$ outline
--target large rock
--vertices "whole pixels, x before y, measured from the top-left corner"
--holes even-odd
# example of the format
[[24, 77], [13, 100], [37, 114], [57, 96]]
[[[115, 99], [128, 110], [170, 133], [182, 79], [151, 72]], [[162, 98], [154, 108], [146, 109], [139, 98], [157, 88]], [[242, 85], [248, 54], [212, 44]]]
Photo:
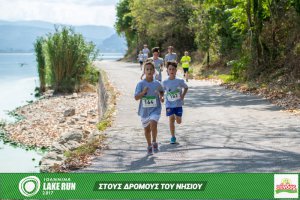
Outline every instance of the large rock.
[[68, 150], [64, 145], [57, 142], [54, 142], [51, 147], [51, 151], [59, 153], [63, 153]]
[[59, 143], [63, 144], [68, 142], [69, 141], [73, 140], [74, 141], [80, 142], [82, 140], [83, 136], [83, 134], [81, 130], [75, 129], [71, 131], [63, 134], [59, 139], [59, 141], [58, 139]]
[[40, 171], [43, 172], [49, 172], [54, 165], [62, 165], [63, 163], [63, 161], [53, 160], [49, 159], [45, 159], [47, 160], [42, 161], [40, 167]]
[[71, 141], [73, 140], [69, 141], [63, 145], [69, 150], [72, 151], [76, 149], [80, 146], [80, 143], [79, 143], [75, 141]]
[[75, 98], [79, 97], [78, 96], [78, 94], [77, 93], [73, 93], [72, 97]]
[[55, 152], [51, 151], [45, 155], [41, 161], [49, 159], [56, 160], [58, 156], [59, 155]]
[[47, 172], [51, 171], [51, 168], [55, 165], [62, 165], [66, 158], [62, 155], [57, 153], [58, 152], [51, 151], [48, 153], [41, 159], [40, 164], [40, 171], [43, 172]]
[[66, 117], [75, 115], [75, 108], [71, 108], [64, 111], [64, 117]]
[[98, 121], [96, 119], [92, 119], [88, 121], [90, 125], [91, 124], [97, 124]]
[[89, 143], [96, 139], [98, 139], [101, 133], [97, 130], [93, 131], [90, 135], [89, 133], [87, 140]]

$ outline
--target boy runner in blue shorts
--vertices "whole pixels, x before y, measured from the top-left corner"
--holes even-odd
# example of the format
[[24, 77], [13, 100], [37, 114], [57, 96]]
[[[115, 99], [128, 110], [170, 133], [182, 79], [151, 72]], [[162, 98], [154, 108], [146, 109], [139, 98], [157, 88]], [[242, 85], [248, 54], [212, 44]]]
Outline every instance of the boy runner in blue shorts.
[[184, 99], [186, 94], [188, 90], [188, 87], [184, 80], [176, 77], [177, 69], [177, 63], [175, 62], [168, 62], [167, 65], [167, 71], [169, 75], [167, 79], [163, 81], [163, 87], [165, 91], [166, 97], [166, 102], [165, 100], [166, 108], [166, 114], [169, 118], [169, 123], [171, 135], [171, 139], [169, 143], [174, 144], [176, 143], [175, 130], [175, 120], [179, 125], [182, 121], [182, 116], [183, 110], [182, 108]]
[[[148, 155], [152, 155], [152, 151], [156, 153], [158, 150], [158, 144], [156, 140], [157, 138], [157, 124], [159, 120], [161, 113], [161, 102], [164, 102], [164, 93], [163, 88], [160, 82], [154, 80], [153, 76], [155, 72], [155, 65], [151, 62], [146, 62], [144, 65], [144, 73], [146, 76], [146, 78], [142, 80], [137, 84], [135, 92], [135, 100], [140, 100], [138, 114], [141, 118], [141, 121], [143, 126], [146, 139], [148, 145], [147, 150]], [[150, 142], [152, 138], [152, 143]]]

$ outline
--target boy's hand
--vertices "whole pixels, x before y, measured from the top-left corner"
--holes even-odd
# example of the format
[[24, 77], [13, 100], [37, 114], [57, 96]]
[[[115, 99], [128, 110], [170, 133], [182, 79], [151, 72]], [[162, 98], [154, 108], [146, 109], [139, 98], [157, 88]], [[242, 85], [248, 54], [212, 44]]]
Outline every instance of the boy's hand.
[[182, 95], [180, 95], [180, 98], [183, 102], [185, 97]]
[[160, 96], [160, 99], [161, 103], [164, 103], [164, 96]]
[[148, 88], [149, 87], [145, 87], [142, 92], [145, 96], [146, 92], [147, 94]]

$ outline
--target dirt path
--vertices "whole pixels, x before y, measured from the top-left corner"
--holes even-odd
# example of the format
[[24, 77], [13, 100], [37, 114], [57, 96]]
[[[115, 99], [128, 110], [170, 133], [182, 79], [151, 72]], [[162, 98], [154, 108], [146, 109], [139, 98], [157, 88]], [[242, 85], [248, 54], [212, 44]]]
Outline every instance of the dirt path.
[[140, 120], [137, 114], [138, 103], [133, 98], [134, 91], [141, 73], [138, 64], [105, 61], [97, 63], [99, 67], [107, 72], [110, 80], [121, 94], [117, 102], [117, 115], [113, 127], [107, 129], [109, 148], [103, 155], [95, 159], [92, 165], [80, 172], [278, 172], [300, 172], [300, 118], [284, 112], [260, 97], [246, 95], [220, 87], [214, 83], [206, 81], [196, 81], [192, 80], [188, 82], [189, 90], [186, 96], [183, 119], [183, 124], [177, 127], [177, 136], [178, 144], [173, 145], [169, 144], [170, 135], [168, 129], [168, 120], [165, 114], [165, 107], [163, 107], [162, 116], [158, 128], [158, 139], [160, 146], [160, 152], [151, 156], [146, 156], [146, 144]]

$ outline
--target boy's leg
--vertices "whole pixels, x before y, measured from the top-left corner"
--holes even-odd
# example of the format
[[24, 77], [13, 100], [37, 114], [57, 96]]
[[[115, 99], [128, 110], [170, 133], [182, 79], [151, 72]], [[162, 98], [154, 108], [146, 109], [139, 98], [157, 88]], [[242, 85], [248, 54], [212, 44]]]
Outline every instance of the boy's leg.
[[177, 123], [177, 124], [181, 124], [182, 120], [182, 117], [183, 111], [182, 107], [177, 107], [174, 109], [175, 119]]
[[145, 136], [148, 146], [151, 146], [151, 132], [150, 123], [148, 126], [144, 128], [144, 132]]
[[182, 117], [180, 116], [175, 115], [175, 117], [177, 124], [181, 124], [182, 120]]
[[175, 137], [175, 115], [174, 114], [170, 116], [169, 117], [169, 124], [170, 130], [172, 137]]
[[157, 136], [157, 122], [155, 120], [151, 120], [150, 123], [150, 127], [152, 134], [152, 142], [156, 142]]

